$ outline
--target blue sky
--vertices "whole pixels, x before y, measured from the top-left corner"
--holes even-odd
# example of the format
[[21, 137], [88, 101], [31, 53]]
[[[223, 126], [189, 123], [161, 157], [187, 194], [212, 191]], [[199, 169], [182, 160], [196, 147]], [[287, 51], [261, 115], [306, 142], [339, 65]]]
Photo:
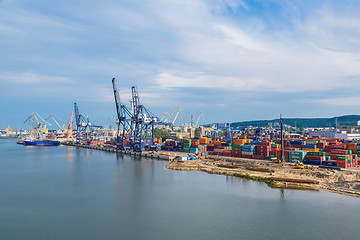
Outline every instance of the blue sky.
[[55, 114], [65, 120], [69, 120], [74, 101], [78, 103], [81, 114], [87, 114], [94, 123], [105, 125], [116, 120], [116, 116], [111, 81], [113, 77], [117, 78], [123, 103], [128, 103], [132, 85], [138, 86], [141, 102], [157, 115], [166, 112], [171, 112], [180, 106], [184, 111], [188, 123], [192, 114], [196, 118], [202, 110], [206, 123], [278, 118], [280, 112], [285, 117], [329, 117], [347, 114], [359, 114], [360, 98], [360, 0], [329, 1], [293, 0], [155, 0], [149, 1], [127, 0], [80, 0], [76, 1], [0, 0], [0, 128], [6, 128], [9, 123], [12, 128], [22, 127], [25, 120], [33, 112], [37, 112], [44, 117]]

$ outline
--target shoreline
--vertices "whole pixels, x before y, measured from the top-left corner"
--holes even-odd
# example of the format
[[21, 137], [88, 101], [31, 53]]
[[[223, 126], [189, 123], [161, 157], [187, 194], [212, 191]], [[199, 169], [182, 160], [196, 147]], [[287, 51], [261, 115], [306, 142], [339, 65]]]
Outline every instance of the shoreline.
[[342, 171], [327, 169], [323, 169], [313, 166], [306, 166], [305, 169], [296, 169], [294, 164], [286, 163], [283, 165], [265, 160], [254, 160], [250, 159], [226, 157], [206, 156], [205, 158], [194, 160], [189, 160], [183, 161], [179, 160], [175, 160], [166, 165], [167, 169], [183, 171], [199, 171], [211, 174], [223, 175], [237, 177], [249, 180], [263, 182], [272, 188], [278, 188], [319, 191], [321, 190], [351, 196], [360, 197], [360, 171]]
[[[260, 160], [252, 159], [217, 156], [207, 156], [194, 160], [177, 160], [167, 155], [162, 155], [143, 152], [139, 153], [114, 149], [72, 144], [61, 143], [64, 145], [119, 153], [122, 154], [149, 158], [153, 159], [169, 161], [165, 168], [172, 170], [187, 171], [201, 171], [209, 174], [226, 175], [256, 181], [265, 182], [269, 187], [276, 188], [282, 188], [302, 190], [326, 191], [351, 196], [360, 197], [360, 170], [335, 170], [318, 168], [318, 166], [306, 165], [304, 169], [296, 169], [293, 163], [286, 163], [283, 165], [266, 160]], [[272, 180], [271, 178], [290, 180], [293, 182]], [[305, 180], [314, 183], [300, 183]]]

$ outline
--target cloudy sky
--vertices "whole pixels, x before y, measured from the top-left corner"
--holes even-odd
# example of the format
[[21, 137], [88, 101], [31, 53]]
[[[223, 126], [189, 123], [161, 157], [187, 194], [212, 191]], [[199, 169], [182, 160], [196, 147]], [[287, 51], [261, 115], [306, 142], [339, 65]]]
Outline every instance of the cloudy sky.
[[[111, 81], [114, 76], [118, 80], [122, 101], [128, 104], [132, 85], [137, 85], [141, 102], [157, 115], [174, 111], [178, 106], [184, 110], [187, 123], [193, 114], [195, 121], [202, 110], [206, 123], [269, 119], [277, 118], [281, 112], [284, 117], [330, 117], [347, 114], [360, 114], [360, 0], [354, 0], [199, 0], [79, 0], [75, 1], [61, 0], [44, 1], [36, 0], [0, 0], [0, 128], [6, 128], [9, 123], [12, 128], [21, 127], [28, 116], [34, 111], [45, 117], [53, 113], [65, 120], [69, 120], [74, 101], [78, 103], [81, 114], [87, 114], [95, 124], [113, 124], [116, 117]], [[179, 125], [185, 121], [179, 116]]]

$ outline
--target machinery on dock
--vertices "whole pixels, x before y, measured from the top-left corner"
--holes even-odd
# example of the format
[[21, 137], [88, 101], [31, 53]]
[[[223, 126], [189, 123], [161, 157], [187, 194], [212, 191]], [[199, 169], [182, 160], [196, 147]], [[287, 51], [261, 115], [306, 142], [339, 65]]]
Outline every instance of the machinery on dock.
[[183, 117], [183, 121], [185, 125], [185, 118], [186, 120], [183, 110], [181, 108], [177, 107], [172, 114], [170, 114], [167, 112], [163, 112], [161, 116], [160, 115], [161, 119], [160, 120], [165, 123], [169, 123], [173, 124], [171, 126], [173, 127], [177, 119], [180, 112]]
[[[132, 122], [133, 116], [131, 112], [125, 105], [121, 103], [120, 97], [117, 85], [117, 81], [114, 77], [112, 80], [114, 95], [117, 114], [118, 119], [117, 120], [117, 148], [123, 150], [125, 150], [125, 140], [127, 135], [131, 134], [132, 130]], [[122, 134], [120, 135], [121, 130]]]
[[296, 160], [295, 163], [295, 168], [298, 169], [304, 169], [304, 164], [298, 160]]
[[32, 123], [34, 127], [35, 133], [33, 136], [34, 139], [43, 140], [47, 139], [46, 138], [47, 130], [47, 125], [49, 125], [49, 123], [40, 116], [37, 112], [33, 112], [25, 121], [24, 123], [29, 122], [31, 122]]
[[78, 143], [81, 141], [91, 141], [94, 137], [94, 135], [95, 129], [103, 128], [102, 127], [91, 123], [88, 116], [86, 116], [86, 118], [82, 115], [80, 113], [77, 103], [74, 103], [75, 118], [76, 126], [76, 142]]
[[[124, 143], [127, 138], [130, 142], [130, 147], [132, 151], [141, 152], [143, 147], [150, 146], [153, 150], [155, 145], [154, 140], [154, 128], [161, 125], [166, 126], [171, 126], [172, 123], [163, 122], [157, 117], [148, 109], [140, 103], [139, 95], [136, 86], [132, 86], [132, 97], [130, 101], [131, 105], [131, 111], [123, 104], [121, 104], [119, 93], [117, 86], [117, 82], [115, 78], [113, 78], [112, 81], [115, 100], [117, 114], [118, 118], [117, 123], [118, 127], [117, 138], [117, 145], [119, 149], [124, 149]], [[119, 134], [122, 130], [122, 135]]]
[[47, 125], [50, 125], [47, 121], [42, 118], [37, 112], [33, 112], [27, 119], [24, 123], [25, 123], [29, 121], [34, 125], [33, 132], [33, 133], [29, 138], [25, 139], [22, 143], [25, 145], [47, 146], [56, 146], [60, 144], [60, 142], [54, 139], [48, 139], [46, 136], [48, 132], [47, 127]]

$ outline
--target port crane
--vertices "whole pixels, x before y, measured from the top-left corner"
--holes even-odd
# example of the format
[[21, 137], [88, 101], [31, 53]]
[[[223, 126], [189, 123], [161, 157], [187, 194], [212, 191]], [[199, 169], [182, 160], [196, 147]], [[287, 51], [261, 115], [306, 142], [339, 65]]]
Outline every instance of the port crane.
[[[132, 122], [133, 116], [131, 112], [125, 105], [121, 103], [120, 97], [117, 85], [117, 81], [114, 77], [112, 80], [113, 89], [117, 114], [118, 119], [117, 120], [117, 148], [123, 150], [125, 149], [124, 143], [125, 139], [127, 133], [131, 133], [132, 131]], [[122, 131], [122, 135], [120, 135], [121, 130]]]
[[46, 134], [47, 130], [46, 128], [48, 124], [51, 125], [45, 120], [36, 112], [33, 112], [25, 121], [24, 123], [31, 121], [34, 126], [36, 133], [35, 139], [44, 140], [46, 139]]
[[[136, 85], [131, 88], [132, 93], [131, 104], [131, 111], [125, 105], [121, 104], [116, 79], [113, 77], [112, 81], [115, 100], [116, 108], [118, 119], [118, 132], [117, 137], [119, 146], [117, 148], [124, 148], [125, 133], [128, 132], [129, 134], [129, 139], [131, 143], [131, 150], [140, 152], [143, 146], [154, 146], [154, 127], [158, 125], [171, 125], [171, 123], [162, 122], [159, 118], [154, 115], [151, 111], [141, 104]], [[120, 130], [122, 127], [123, 133], [120, 138]]]
[[80, 113], [77, 103], [74, 103], [75, 118], [76, 126], [76, 141], [78, 142], [81, 140], [91, 141], [93, 138], [93, 133], [95, 128], [101, 128], [102, 126], [95, 125], [91, 123], [88, 116], [86, 116], [86, 118], [82, 115]]
[[[65, 121], [60, 118], [54, 114], [51, 114], [50, 116], [45, 119], [45, 121], [46, 121], [51, 118], [59, 128], [59, 130], [64, 131], [65, 127]], [[59, 121], [63, 123], [62, 127], [59, 123]], [[57, 118], [58, 120], [55, 119]]]
[[202, 112], [201, 110], [197, 120], [196, 125], [196, 126], [200, 126], [197, 124], [199, 124], [200, 116], [202, 119], [203, 124], [205, 120], [204, 121], [204, 116]]
[[133, 85], [132, 90], [132, 101], [131, 99], [132, 109], [133, 128], [132, 135], [132, 151], [141, 151], [143, 146], [150, 146], [154, 145], [154, 127], [160, 125], [171, 126], [172, 123], [163, 122], [157, 117], [148, 109], [144, 105], [140, 104], [139, 93], [138, 95], [137, 87]]
[[[166, 113], [168, 112], [163, 112], [161, 116], [163, 117], [159, 120], [162, 122], [167, 123], [171, 123], [170, 127], [174, 127], [176, 121], [180, 113], [183, 117], [184, 121], [185, 124], [185, 116], [182, 109], [179, 107], [177, 107], [172, 114]], [[164, 118], [167, 117], [166, 119]]]
[[72, 127], [73, 123], [73, 111], [71, 111], [71, 115], [70, 120], [68, 123], [66, 136], [66, 140], [68, 141], [72, 140], [70, 141], [75, 141], [75, 139], [73, 135]]

